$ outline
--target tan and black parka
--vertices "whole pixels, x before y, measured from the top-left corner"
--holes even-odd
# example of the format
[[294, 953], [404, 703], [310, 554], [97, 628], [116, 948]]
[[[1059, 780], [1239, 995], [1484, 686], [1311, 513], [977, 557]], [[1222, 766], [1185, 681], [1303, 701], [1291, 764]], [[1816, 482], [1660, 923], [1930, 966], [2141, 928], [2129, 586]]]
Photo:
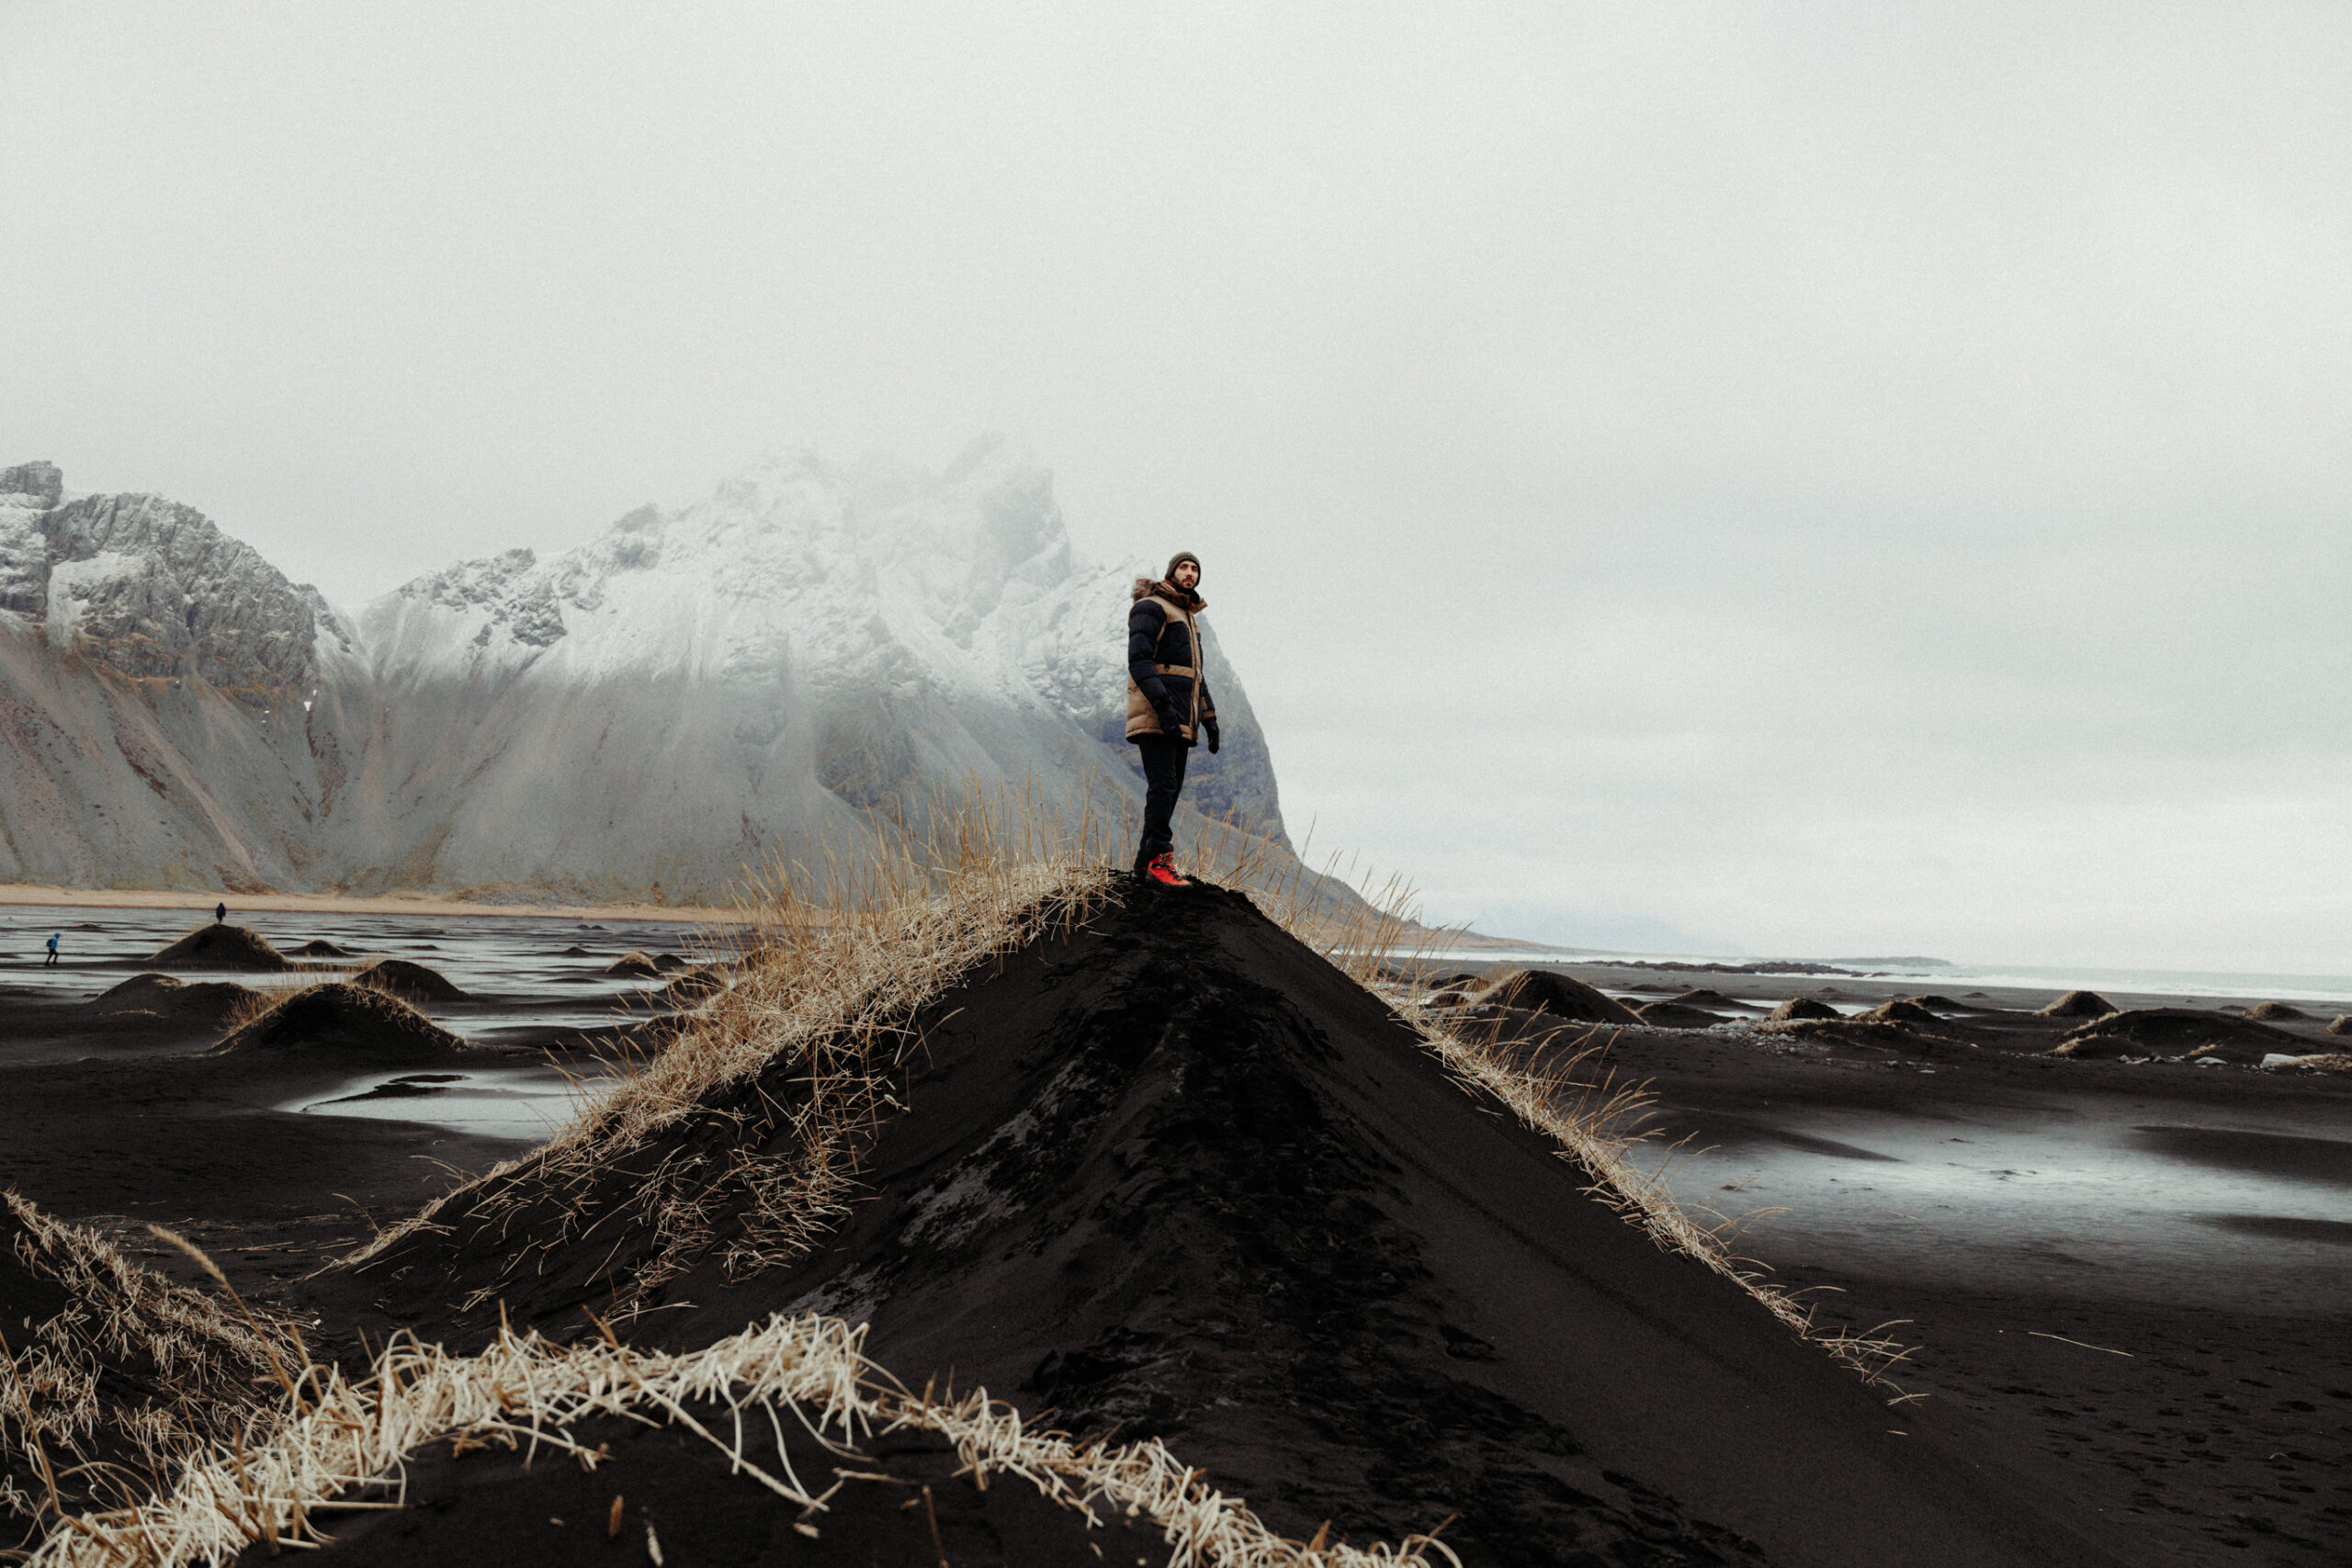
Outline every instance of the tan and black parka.
[[1205, 607], [1204, 600], [1165, 581], [1139, 578], [1134, 581], [1128, 626], [1129, 682], [1125, 736], [1128, 740], [1170, 733], [1160, 715], [1172, 713], [1179, 721], [1175, 735], [1188, 745], [1197, 744], [1200, 730], [1216, 726], [1216, 712], [1202, 666], [1203, 653], [1196, 617]]

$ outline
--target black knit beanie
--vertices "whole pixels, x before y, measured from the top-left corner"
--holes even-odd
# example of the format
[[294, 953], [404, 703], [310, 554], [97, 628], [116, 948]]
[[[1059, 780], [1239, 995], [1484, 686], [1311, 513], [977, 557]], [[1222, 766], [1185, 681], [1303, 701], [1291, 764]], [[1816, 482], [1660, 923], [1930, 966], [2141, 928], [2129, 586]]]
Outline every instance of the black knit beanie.
[[1170, 559], [1162, 580], [1172, 584], [1177, 568], [1182, 564], [1189, 561], [1200, 570], [1201, 562], [1197, 556], [1188, 551], [1180, 551]]

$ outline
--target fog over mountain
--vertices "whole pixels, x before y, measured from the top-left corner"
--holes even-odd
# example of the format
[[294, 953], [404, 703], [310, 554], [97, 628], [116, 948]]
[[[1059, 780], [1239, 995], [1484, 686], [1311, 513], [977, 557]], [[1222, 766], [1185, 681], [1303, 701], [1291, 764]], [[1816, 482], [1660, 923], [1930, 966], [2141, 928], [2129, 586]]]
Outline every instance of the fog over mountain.
[[[1134, 809], [1141, 786], [1125, 735], [1124, 622], [1136, 565], [1100, 567], [1073, 555], [1048, 473], [1013, 446], [988, 439], [935, 472], [877, 457], [837, 467], [808, 454], [763, 460], [682, 510], [639, 507], [580, 546], [543, 558], [523, 548], [431, 571], [365, 604], [334, 607], [191, 508], [154, 495], [74, 495], [47, 462], [0, 469], [0, 879], [83, 886], [448, 892], [498, 897], [722, 899], [746, 866], [854, 839], [942, 791], [1035, 787], [1056, 801]], [[1196, 753], [1185, 809], [1235, 817], [1286, 844], [1271, 758], [1244, 690], [1209, 634], [1206, 644], [1225, 747]]]

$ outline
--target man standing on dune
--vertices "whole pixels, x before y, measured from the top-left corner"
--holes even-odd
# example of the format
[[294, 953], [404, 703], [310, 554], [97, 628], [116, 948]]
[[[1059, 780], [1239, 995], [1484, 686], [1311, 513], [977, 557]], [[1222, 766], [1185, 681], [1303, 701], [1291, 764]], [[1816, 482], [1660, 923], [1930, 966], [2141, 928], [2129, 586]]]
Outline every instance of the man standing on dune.
[[1170, 559], [1164, 580], [1136, 579], [1128, 624], [1128, 700], [1125, 736], [1138, 749], [1147, 785], [1142, 833], [1135, 864], [1136, 875], [1171, 887], [1191, 886], [1172, 866], [1172, 815], [1183, 785], [1189, 750], [1204, 733], [1212, 754], [1219, 750], [1220, 739], [1215, 707], [1206, 685], [1196, 616], [1206, 605], [1194, 591], [1202, 576], [1198, 557], [1182, 551]]

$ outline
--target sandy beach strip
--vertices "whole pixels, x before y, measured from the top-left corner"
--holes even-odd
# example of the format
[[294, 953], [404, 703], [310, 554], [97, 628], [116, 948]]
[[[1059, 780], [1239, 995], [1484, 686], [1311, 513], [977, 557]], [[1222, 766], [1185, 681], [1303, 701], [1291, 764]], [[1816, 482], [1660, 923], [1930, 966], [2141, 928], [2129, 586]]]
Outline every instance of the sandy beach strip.
[[623, 903], [603, 904], [481, 902], [452, 897], [401, 893], [368, 897], [272, 891], [255, 894], [220, 891], [74, 888], [37, 885], [0, 884], [0, 906], [163, 909], [184, 908], [209, 915], [215, 904], [226, 902], [233, 911], [273, 911], [424, 917], [579, 918], [607, 920], [662, 921], [691, 925], [741, 924], [753, 917], [742, 908]]

